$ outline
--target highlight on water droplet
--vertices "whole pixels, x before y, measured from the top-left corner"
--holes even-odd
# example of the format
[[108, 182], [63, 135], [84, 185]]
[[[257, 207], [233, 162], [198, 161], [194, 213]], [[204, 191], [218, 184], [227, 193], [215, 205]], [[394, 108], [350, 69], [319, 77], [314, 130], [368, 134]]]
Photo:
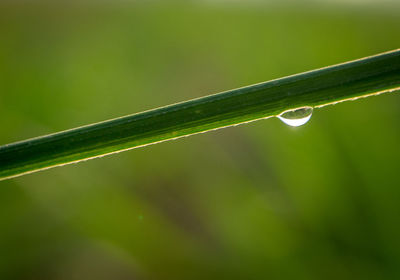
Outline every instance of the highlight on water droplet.
[[302, 107], [294, 110], [286, 111], [279, 115], [278, 117], [281, 121], [290, 126], [294, 126], [295, 127], [303, 125], [309, 121], [312, 115], [313, 109], [312, 107]]

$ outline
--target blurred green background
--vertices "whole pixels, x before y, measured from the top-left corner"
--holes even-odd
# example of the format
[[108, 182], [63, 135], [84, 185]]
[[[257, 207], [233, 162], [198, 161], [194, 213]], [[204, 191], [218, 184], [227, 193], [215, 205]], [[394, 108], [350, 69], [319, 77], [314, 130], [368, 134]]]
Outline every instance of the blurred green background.
[[[316, 110], [310, 122], [301, 128], [290, 128], [275, 118], [203, 134], [0, 182], [0, 279], [359, 279], [400, 279], [400, 186], [399, 182], [400, 94], [387, 94]], [[145, 110], [209, 94], [395, 49], [400, 46], [400, 5], [394, 1], [212, 1], [1, 1], [0, 9], [0, 145]]]

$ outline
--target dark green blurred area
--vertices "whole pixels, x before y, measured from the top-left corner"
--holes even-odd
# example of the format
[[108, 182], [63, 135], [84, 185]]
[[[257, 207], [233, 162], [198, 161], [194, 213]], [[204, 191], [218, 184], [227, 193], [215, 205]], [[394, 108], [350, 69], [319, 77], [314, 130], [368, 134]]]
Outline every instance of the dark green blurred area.
[[[275, 118], [138, 149], [104, 158], [36, 173], [0, 183], [0, 279], [354, 279], [400, 279], [400, 186], [399, 182], [400, 98], [399, 94], [388, 94], [315, 110], [310, 122], [301, 128], [290, 128]], [[200, 1], [173, 2], [169, 1], [94, 1], [82, 3], [20, 1], [0, 3], [0, 145], [161, 106], [180, 101], [395, 49], [400, 46], [400, 5], [380, 2], [358, 5], [317, 2], [301, 2], [280, 4]]]

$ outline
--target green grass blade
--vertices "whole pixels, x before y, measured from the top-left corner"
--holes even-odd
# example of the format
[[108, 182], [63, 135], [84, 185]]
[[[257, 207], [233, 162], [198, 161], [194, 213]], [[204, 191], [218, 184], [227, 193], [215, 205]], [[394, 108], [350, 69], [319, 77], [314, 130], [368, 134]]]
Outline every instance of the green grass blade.
[[52, 167], [80, 161], [180, 137], [278, 115], [284, 111], [305, 106], [318, 107], [386, 92], [400, 90], [400, 50], [393, 51], [342, 64], [228, 91], [144, 112], [98, 123], [32, 139], [7, 145], [0, 147], [0, 180]]

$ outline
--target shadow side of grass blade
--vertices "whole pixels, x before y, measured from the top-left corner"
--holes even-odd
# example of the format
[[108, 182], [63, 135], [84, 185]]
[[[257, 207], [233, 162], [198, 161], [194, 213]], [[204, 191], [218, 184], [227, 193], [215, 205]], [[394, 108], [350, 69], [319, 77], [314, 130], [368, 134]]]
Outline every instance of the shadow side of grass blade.
[[390, 52], [291, 76], [224, 92], [132, 115], [93, 124], [61, 132], [6, 145], [0, 147], [0, 180], [14, 177], [44, 169], [80, 161], [198, 133], [266, 118], [276, 116], [285, 111], [306, 106], [315, 108], [386, 92], [400, 91], [400, 49]]

